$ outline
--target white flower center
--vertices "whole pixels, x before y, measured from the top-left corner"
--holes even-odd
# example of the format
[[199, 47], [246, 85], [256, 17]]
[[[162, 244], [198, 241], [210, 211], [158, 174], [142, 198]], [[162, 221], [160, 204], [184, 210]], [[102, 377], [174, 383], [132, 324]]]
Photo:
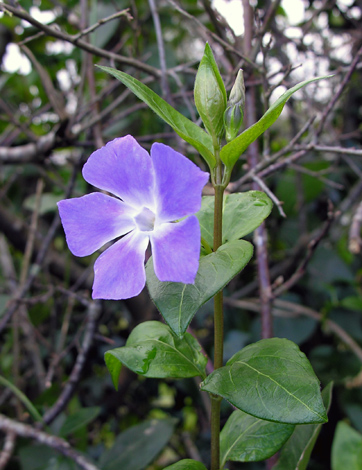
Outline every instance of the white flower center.
[[154, 230], [155, 218], [155, 214], [149, 209], [145, 207], [142, 210], [134, 219], [136, 223], [139, 230], [142, 231], [152, 231]]

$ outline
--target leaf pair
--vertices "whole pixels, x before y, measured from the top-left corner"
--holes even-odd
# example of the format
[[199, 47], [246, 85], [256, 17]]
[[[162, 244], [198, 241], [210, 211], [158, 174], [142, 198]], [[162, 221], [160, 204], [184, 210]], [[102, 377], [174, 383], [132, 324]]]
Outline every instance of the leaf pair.
[[[212, 133], [213, 137], [180, 113], [140, 81], [125, 73], [109, 67], [97, 66], [112, 75], [119, 80], [126, 86], [140, 99], [144, 102], [184, 140], [194, 147], [203, 156], [211, 171], [216, 165], [216, 159], [214, 155], [214, 143], [216, 136], [220, 137], [220, 130], [226, 105], [226, 95], [225, 88], [210, 47], [206, 43], [204, 55], [201, 61], [199, 70], [211, 83], [211, 89], [214, 87], [219, 100], [215, 105], [211, 96], [200, 91], [200, 86], [196, 87], [195, 94], [195, 101], [204, 121], [207, 131]], [[314, 81], [331, 77], [329, 76], [319, 77], [303, 81], [285, 92], [266, 112], [261, 119], [236, 138], [232, 140], [221, 149], [220, 156], [221, 160], [229, 169], [233, 168], [236, 162], [249, 146], [254, 141], [277, 120], [283, 109], [285, 104], [292, 94], [301, 88]], [[199, 83], [206, 81], [200, 78]]]

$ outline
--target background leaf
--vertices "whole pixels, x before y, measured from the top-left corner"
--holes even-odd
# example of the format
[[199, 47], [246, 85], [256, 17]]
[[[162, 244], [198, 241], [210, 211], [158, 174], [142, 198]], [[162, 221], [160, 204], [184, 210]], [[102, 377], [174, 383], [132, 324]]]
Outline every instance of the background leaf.
[[107, 451], [102, 455], [98, 465], [101, 470], [140, 470], [150, 463], [165, 446], [171, 437], [177, 420], [169, 418], [160, 420], [153, 419], [128, 429], [117, 437], [112, 448]]
[[207, 470], [205, 466], [200, 462], [193, 460], [189, 459], [185, 459], [165, 468], [164, 470]]
[[223, 467], [227, 461], [235, 461], [244, 462], [264, 460], [275, 454], [291, 435], [294, 429], [294, 425], [275, 423], [259, 419], [245, 413], [239, 410], [235, 410], [230, 416], [221, 432], [220, 441], [221, 467]]
[[[297, 425], [292, 435], [282, 449], [277, 464], [273, 466], [272, 470], [288, 470], [292, 469], [299, 470], [306, 470], [310, 459], [311, 454], [322, 427], [322, 424], [313, 424], [311, 425]], [[332, 395], [333, 384], [331, 383], [326, 386], [322, 392], [322, 396], [324, 405], [328, 412], [330, 407]]]
[[99, 414], [102, 408], [98, 407], [90, 407], [84, 408], [79, 410], [67, 417], [60, 430], [59, 434], [64, 437], [87, 425], [89, 423], [93, 421]]
[[319, 382], [308, 360], [295, 344], [285, 339], [273, 338], [260, 341], [246, 347], [231, 358], [225, 366], [212, 372], [201, 385], [201, 389], [221, 396], [243, 411], [259, 418], [284, 423], [295, 424], [322, 423], [328, 421], [320, 393]]
[[133, 330], [128, 339], [125, 347], [118, 348], [105, 352], [105, 360], [108, 368], [112, 376], [113, 383], [117, 385], [121, 367], [114, 364], [117, 361], [126, 366], [134, 372], [145, 377], [162, 378], [185, 378], [198, 376], [205, 377], [206, 375], [205, 370], [207, 359], [201, 352], [201, 347], [195, 338], [191, 334], [186, 333], [182, 340], [173, 334], [170, 327], [160, 322], [154, 321], [149, 321], [140, 324]]
[[332, 447], [332, 470], [360, 470], [362, 461], [362, 434], [358, 432], [348, 425], [347, 423], [340, 421], [337, 426]]
[[232, 168], [240, 157], [252, 142], [253, 142], [267, 129], [275, 122], [281, 113], [287, 100], [291, 97], [291, 95], [301, 88], [312, 82], [331, 77], [331, 75], [327, 76], [319, 77], [304, 81], [296, 85], [280, 96], [266, 112], [259, 121], [247, 129], [239, 136], [237, 138], [230, 142], [221, 149], [220, 156], [221, 160], [225, 163], [225, 165]]
[[253, 247], [249, 242], [242, 240], [235, 240], [221, 246], [215, 253], [212, 253], [200, 259], [199, 269], [194, 284], [185, 284], [159, 281], [154, 272], [152, 258], [148, 262], [146, 267], [147, 283], [148, 289], [151, 297], [167, 323], [177, 336], [183, 336], [188, 326], [199, 307], [212, 297], [219, 291], [244, 268], [249, 261], [253, 253]]
[[183, 139], [194, 147], [204, 158], [211, 169], [215, 167], [216, 161], [213, 153], [213, 149], [211, 137], [202, 129], [194, 123], [177, 111], [148, 87], [138, 80], [131, 76], [125, 73], [109, 67], [101, 66], [97, 66], [101, 69], [109, 73], [119, 80], [133, 92], [137, 97], [143, 101], [162, 119], [173, 128], [176, 133]]

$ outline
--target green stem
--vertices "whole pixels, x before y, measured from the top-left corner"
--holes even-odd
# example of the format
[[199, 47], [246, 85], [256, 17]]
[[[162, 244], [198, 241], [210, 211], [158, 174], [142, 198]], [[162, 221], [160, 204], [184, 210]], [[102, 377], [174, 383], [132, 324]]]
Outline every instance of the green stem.
[[[221, 398], [211, 394], [211, 470], [219, 470], [220, 466], [220, 414]], [[221, 290], [214, 298], [214, 368], [216, 369], [223, 366], [223, 294]], [[215, 186], [214, 229], [214, 253], [222, 245], [222, 219], [223, 197], [225, 187], [222, 183], [222, 174], [221, 161], [215, 170]]]

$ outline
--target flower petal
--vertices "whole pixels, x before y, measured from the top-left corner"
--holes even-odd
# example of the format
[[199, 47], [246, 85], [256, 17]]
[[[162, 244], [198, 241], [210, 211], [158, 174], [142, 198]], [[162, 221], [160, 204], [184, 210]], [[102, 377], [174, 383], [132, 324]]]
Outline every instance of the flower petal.
[[129, 135], [124, 137], [115, 139], [91, 154], [82, 171], [84, 179], [91, 184], [99, 188], [107, 191], [119, 197], [127, 203], [141, 209], [146, 203], [152, 210], [153, 204], [153, 193], [154, 179], [152, 162], [147, 151], [141, 147], [133, 137]]
[[121, 239], [109, 248], [96, 260], [94, 268], [95, 275], [92, 296], [95, 299], [110, 299], [114, 300], [127, 299], [138, 295], [144, 287], [146, 278], [144, 264], [145, 254], [149, 241], [149, 237], [143, 233], [136, 230]]
[[117, 199], [100, 193], [91, 193], [91, 194], [78, 198], [63, 200], [58, 203], [59, 212], [66, 236], [67, 243], [71, 252], [77, 256], [85, 256], [90, 255], [106, 243], [111, 240], [127, 233], [135, 228], [135, 224], [133, 217], [136, 211]]
[[186, 219], [177, 223], [166, 223], [157, 228], [150, 236], [155, 273], [160, 281], [181, 282], [187, 284], [193, 283], [196, 276], [199, 264], [201, 234], [198, 220], [196, 216], [191, 216]]
[[197, 212], [201, 207], [201, 199], [202, 189], [208, 180], [209, 174], [202, 171], [193, 163], [185, 157], [171, 148], [163, 144], [155, 143], [151, 149], [151, 157], [155, 173], [156, 187], [155, 185], [157, 211], [157, 215], [160, 222], [171, 222]]

